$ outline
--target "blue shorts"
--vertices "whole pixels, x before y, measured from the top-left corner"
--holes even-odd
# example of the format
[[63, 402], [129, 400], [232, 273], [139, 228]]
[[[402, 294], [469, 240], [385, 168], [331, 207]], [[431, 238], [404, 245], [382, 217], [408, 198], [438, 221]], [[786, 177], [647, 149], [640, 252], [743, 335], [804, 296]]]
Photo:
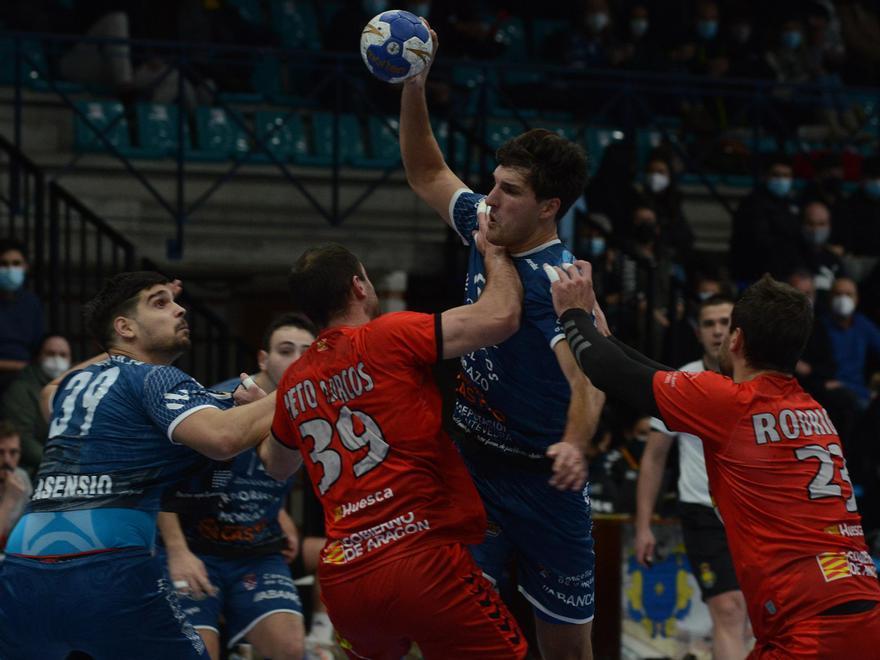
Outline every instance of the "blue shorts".
[[187, 617], [195, 628], [206, 628], [219, 633], [219, 620], [222, 613], [226, 624], [230, 648], [241, 641], [259, 621], [274, 613], [285, 612], [302, 616], [302, 605], [288, 566], [281, 555], [275, 554], [262, 557], [229, 559], [200, 553], [199, 558], [204, 562], [210, 581], [219, 590], [216, 595], [196, 600], [180, 594], [180, 602]]
[[104, 553], [50, 563], [10, 556], [0, 563], [0, 660], [14, 660], [28, 658], [65, 658], [72, 650], [90, 654], [95, 660], [153, 660], [157, 658], [192, 659], [209, 657], [202, 639], [186, 619], [175, 593], [165, 577], [163, 565], [144, 548]]
[[487, 512], [488, 530], [483, 544], [471, 547], [472, 556], [487, 576], [496, 583], [500, 581], [511, 558], [515, 559], [519, 590], [532, 605], [536, 615], [549, 622], [560, 624], [582, 624], [593, 620], [595, 588], [594, 575], [595, 559], [588, 486], [581, 492], [561, 491], [548, 484], [551, 474], [466, 461]]

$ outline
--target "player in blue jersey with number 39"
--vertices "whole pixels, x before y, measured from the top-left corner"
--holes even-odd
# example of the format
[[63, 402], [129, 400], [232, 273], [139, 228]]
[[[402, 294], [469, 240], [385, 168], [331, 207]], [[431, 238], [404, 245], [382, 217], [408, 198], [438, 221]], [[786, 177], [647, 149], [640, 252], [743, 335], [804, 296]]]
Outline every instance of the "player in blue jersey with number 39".
[[462, 357], [454, 419], [465, 432], [459, 445], [488, 512], [489, 530], [485, 542], [471, 551], [489, 578], [499, 581], [509, 559], [516, 558], [520, 590], [533, 606], [540, 648], [545, 658], [581, 660], [591, 657], [590, 632], [594, 609], [594, 557], [584, 449], [594, 431], [605, 396], [581, 376], [553, 309], [544, 262], [556, 265], [574, 261], [557, 236], [557, 221], [586, 187], [586, 157], [581, 148], [545, 129], [533, 129], [505, 143], [498, 151], [494, 186], [488, 196], [471, 192], [446, 164], [431, 129], [425, 96], [426, 72], [405, 81], [401, 103], [400, 136], [402, 157], [410, 186], [471, 246], [466, 291], [466, 302], [475, 303], [485, 285], [485, 267], [470, 237], [477, 227], [477, 213], [488, 205], [488, 239], [509, 250], [526, 292], [520, 330], [506, 341]]
[[0, 566], [0, 658], [64, 658], [72, 651], [83, 651], [97, 660], [175, 658], [208, 658], [202, 640], [187, 621], [157, 559], [152, 553], [161, 494], [167, 488], [210, 464], [209, 459], [226, 460], [261, 441], [268, 434], [274, 409], [273, 397], [232, 409], [227, 395], [210, 392], [182, 371], [169, 365], [191, 345], [184, 309], [174, 301], [180, 286], [157, 273], [140, 272], [115, 275], [86, 307], [86, 324], [107, 355], [92, 359], [49, 384], [44, 392], [51, 415], [49, 437], [30, 506], [9, 537], [6, 560]]

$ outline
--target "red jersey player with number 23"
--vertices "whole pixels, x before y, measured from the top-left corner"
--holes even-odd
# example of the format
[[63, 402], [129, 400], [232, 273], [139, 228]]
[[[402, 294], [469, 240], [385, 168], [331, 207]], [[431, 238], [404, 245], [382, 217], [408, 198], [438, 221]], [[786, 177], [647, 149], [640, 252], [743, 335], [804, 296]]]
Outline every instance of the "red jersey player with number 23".
[[600, 313], [596, 314], [598, 329], [590, 312], [597, 313], [588, 262], [578, 262], [571, 269], [553, 271], [551, 292], [573, 352], [590, 379], [611, 398], [619, 398], [662, 418], [670, 429], [695, 434], [703, 440], [710, 490], [725, 527], [737, 576], [744, 593], [757, 643], [749, 658], [772, 659], [794, 658], [847, 659], [880, 657], [880, 588], [875, 567], [867, 549], [839, 437], [825, 410], [799, 386], [792, 373], [812, 327], [812, 309], [805, 295], [767, 276], [747, 290], [733, 308], [729, 335], [721, 349], [721, 368], [733, 378], [711, 372], [689, 373], [669, 370], [608, 336]]

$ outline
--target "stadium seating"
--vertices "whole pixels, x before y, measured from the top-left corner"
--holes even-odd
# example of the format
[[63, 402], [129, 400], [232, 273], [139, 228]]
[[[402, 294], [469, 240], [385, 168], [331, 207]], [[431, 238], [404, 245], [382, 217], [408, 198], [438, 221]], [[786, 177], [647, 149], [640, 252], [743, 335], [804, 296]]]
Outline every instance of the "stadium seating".
[[[255, 127], [257, 136], [266, 143], [267, 148], [278, 158], [283, 161], [297, 160], [308, 157], [308, 145], [302, 119], [298, 112], [280, 112], [262, 111], [255, 114]], [[253, 161], [265, 161], [269, 159], [262, 150], [258, 150]]]
[[212, 107], [199, 107], [196, 116], [198, 139], [198, 148], [188, 153], [188, 157], [197, 160], [221, 161], [242, 156], [250, 150], [249, 142], [246, 133], [229, 115], [225, 109]]
[[108, 101], [85, 101], [76, 103], [76, 108], [84, 117], [74, 114], [74, 142], [76, 150], [85, 151], [107, 151], [105, 144], [95, 133], [95, 128], [104, 135], [111, 145], [124, 153], [130, 152], [129, 126], [121, 103]]

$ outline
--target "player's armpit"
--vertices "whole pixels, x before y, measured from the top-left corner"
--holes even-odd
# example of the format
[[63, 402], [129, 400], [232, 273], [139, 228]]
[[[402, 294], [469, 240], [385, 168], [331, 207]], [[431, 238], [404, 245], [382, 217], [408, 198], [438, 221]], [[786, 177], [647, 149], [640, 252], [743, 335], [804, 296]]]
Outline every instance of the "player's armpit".
[[269, 433], [262, 441], [257, 448], [257, 452], [268, 474], [277, 481], [285, 481], [301, 467], [303, 460], [300, 451], [292, 449], [284, 445]]
[[175, 426], [172, 435], [174, 441], [185, 445], [215, 460], [228, 460], [245, 450], [258, 444], [269, 432], [275, 408], [275, 398], [267, 396], [253, 403], [224, 410], [208, 406], [196, 410], [187, 416]]

